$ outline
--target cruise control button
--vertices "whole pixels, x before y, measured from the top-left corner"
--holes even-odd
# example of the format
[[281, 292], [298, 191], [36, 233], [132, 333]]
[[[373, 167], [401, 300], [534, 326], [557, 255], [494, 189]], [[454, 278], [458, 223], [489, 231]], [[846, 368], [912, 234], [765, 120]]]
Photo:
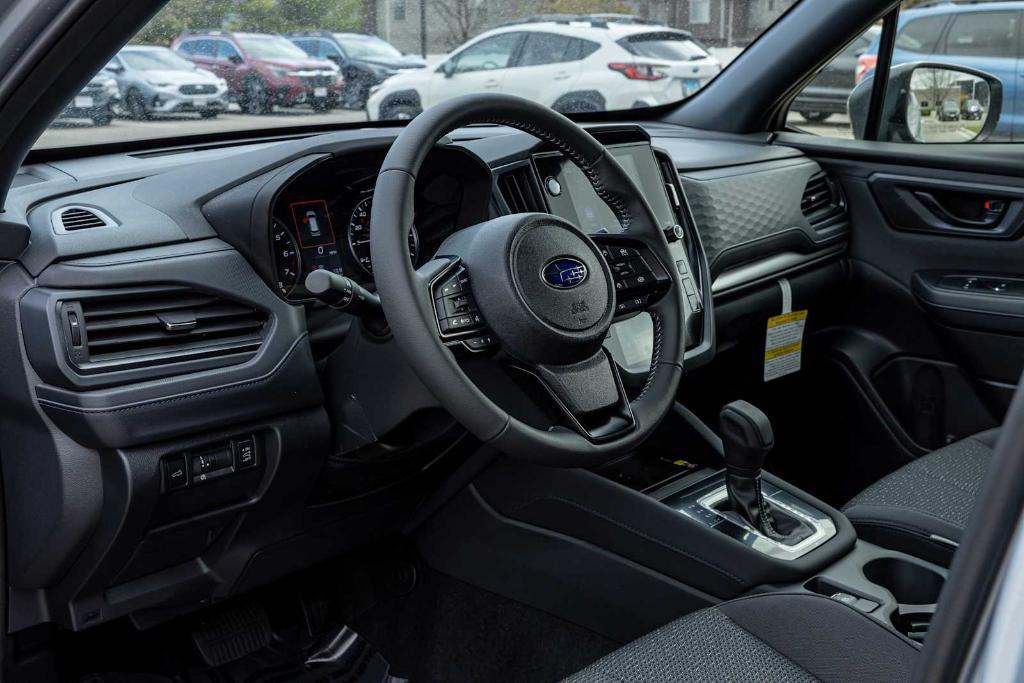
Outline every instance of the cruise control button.
[[477, 320], [474, 320], [474, 316], [470, 315], [452, 316], [441, 321], [441, 332], [453, 332], [462, 330], [473, 327], [477, 323], [482, 321], [477, 313]]
[[639, 253], [636, 249], [627, 247], [613, 247], [612, 250], [613, 257], [615, 260], [632, 258], [639, 255]]

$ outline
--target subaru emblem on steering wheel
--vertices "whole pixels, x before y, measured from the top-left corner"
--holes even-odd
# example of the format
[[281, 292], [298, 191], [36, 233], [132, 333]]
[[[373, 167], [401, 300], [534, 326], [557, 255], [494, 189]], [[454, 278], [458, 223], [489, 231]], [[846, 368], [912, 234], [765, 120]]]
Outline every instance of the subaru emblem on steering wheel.
[[542, 278], [547, 285], [557, 289], [569, 289], [579, 286], [588, 278], [588, 268], [584, 263], [576, 259], [568, 257], [560, 257], [549, 262], [542, 271]]

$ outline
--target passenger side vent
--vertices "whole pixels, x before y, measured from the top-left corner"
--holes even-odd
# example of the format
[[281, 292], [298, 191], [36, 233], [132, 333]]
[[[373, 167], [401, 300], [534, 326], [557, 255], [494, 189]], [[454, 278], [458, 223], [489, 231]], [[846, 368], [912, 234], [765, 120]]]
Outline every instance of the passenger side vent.
[[498, 175], [497, 186], [511, 213], [547, 212], [546, 207], [536, 180], [536, 176], [530, 163], [523, 163]]
[[58, 233], [63, 233], [86, 229], [96, 228], [109, 226], [114, 224], [113, 220], [95, 209], [79, 206], [71, 206], [56, 210], [52, 223]]
[[818, 228], [841, 214], [845, 213], [845, 205], [840, 189], [837, 184], [822, 171], [809, 178], [801, 199], [801, 210], [813, 227]]
[[213, 295], [189, 289], [134, 290], [134, 291], [64, 303], [62, 307], [63, 322], [73, 362], [85, 373], [95, 373], [239, 355], [237, 362], [243, 362], [258, 350], [263, 340], [262, 331], [268, 320], [267, 314], [250, 306]]

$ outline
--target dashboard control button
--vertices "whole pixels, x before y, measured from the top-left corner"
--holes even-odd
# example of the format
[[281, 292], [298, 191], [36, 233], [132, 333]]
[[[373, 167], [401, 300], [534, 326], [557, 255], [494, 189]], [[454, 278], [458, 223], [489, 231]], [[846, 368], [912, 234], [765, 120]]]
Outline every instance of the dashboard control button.
[[464, 293], [443, 298], [445, 317], [455, 316], [472, 313], [477, 310], [475, 304], [468, 294]]
[[680, 259], [675, 262], [677, 271], [681, 275], [689, 275], [689, 265], [685, 259]]
[[688, 277], [684, 277], [682, 280], [682, 284], [685, 291], [687, 295], [695, 295], [696, 291], [692, 280]]
[[618, 302], [616, 306], [616, 314], [624, 314], [640, 310], [646, 306], [649, 300], [649, 295], [644, 295], [642, 296], [627, 298]]
[[187, 487], [189, 483], [189, 479], [186, 459], [185, 455], [181, 455], [166, 459], [163, 463], [165, 488], [167, 491], [181, 489]]
[[256, 452], [254, 438], [249, 438], [235, 442], [235, 465], [238, 470], [250, 468], [256, 466]]
[[486, 334], [468, 339], [464, 341], [465, 345], [472, 350], [480, 350], [495, 345], [497, 339], [491, 334]]
[[639, 256], [639, 252], [635, 248], [627, 247], [612, 247], [611, 249], [613, 258], [614, 260], [626, 259]]

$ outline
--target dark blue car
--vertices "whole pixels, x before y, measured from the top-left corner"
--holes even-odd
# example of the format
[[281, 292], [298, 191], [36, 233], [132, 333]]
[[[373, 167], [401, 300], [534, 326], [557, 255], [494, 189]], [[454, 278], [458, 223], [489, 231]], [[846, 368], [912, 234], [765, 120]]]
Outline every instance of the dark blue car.
[[[900, 12], [893, 64], [921, 61], [935, 61], [974, 68], [996, 76], [1003, 84], [1003, 106], [998, 126], [991, 139], [997, 141], [1016, 141], [1024, 138], [1024, 89], [1017, 87], [1022, 75], [1019, 54], [1022, 17], [1024, 2], [993, 2], [973, 4], [939, 3]], [[878, 55], [879, 37], [875, 39], [861, 57], [857, 76], [859, 81], [873, 69]], [[942, 107], [942, 102], [922, 102], [922, 109]]]

